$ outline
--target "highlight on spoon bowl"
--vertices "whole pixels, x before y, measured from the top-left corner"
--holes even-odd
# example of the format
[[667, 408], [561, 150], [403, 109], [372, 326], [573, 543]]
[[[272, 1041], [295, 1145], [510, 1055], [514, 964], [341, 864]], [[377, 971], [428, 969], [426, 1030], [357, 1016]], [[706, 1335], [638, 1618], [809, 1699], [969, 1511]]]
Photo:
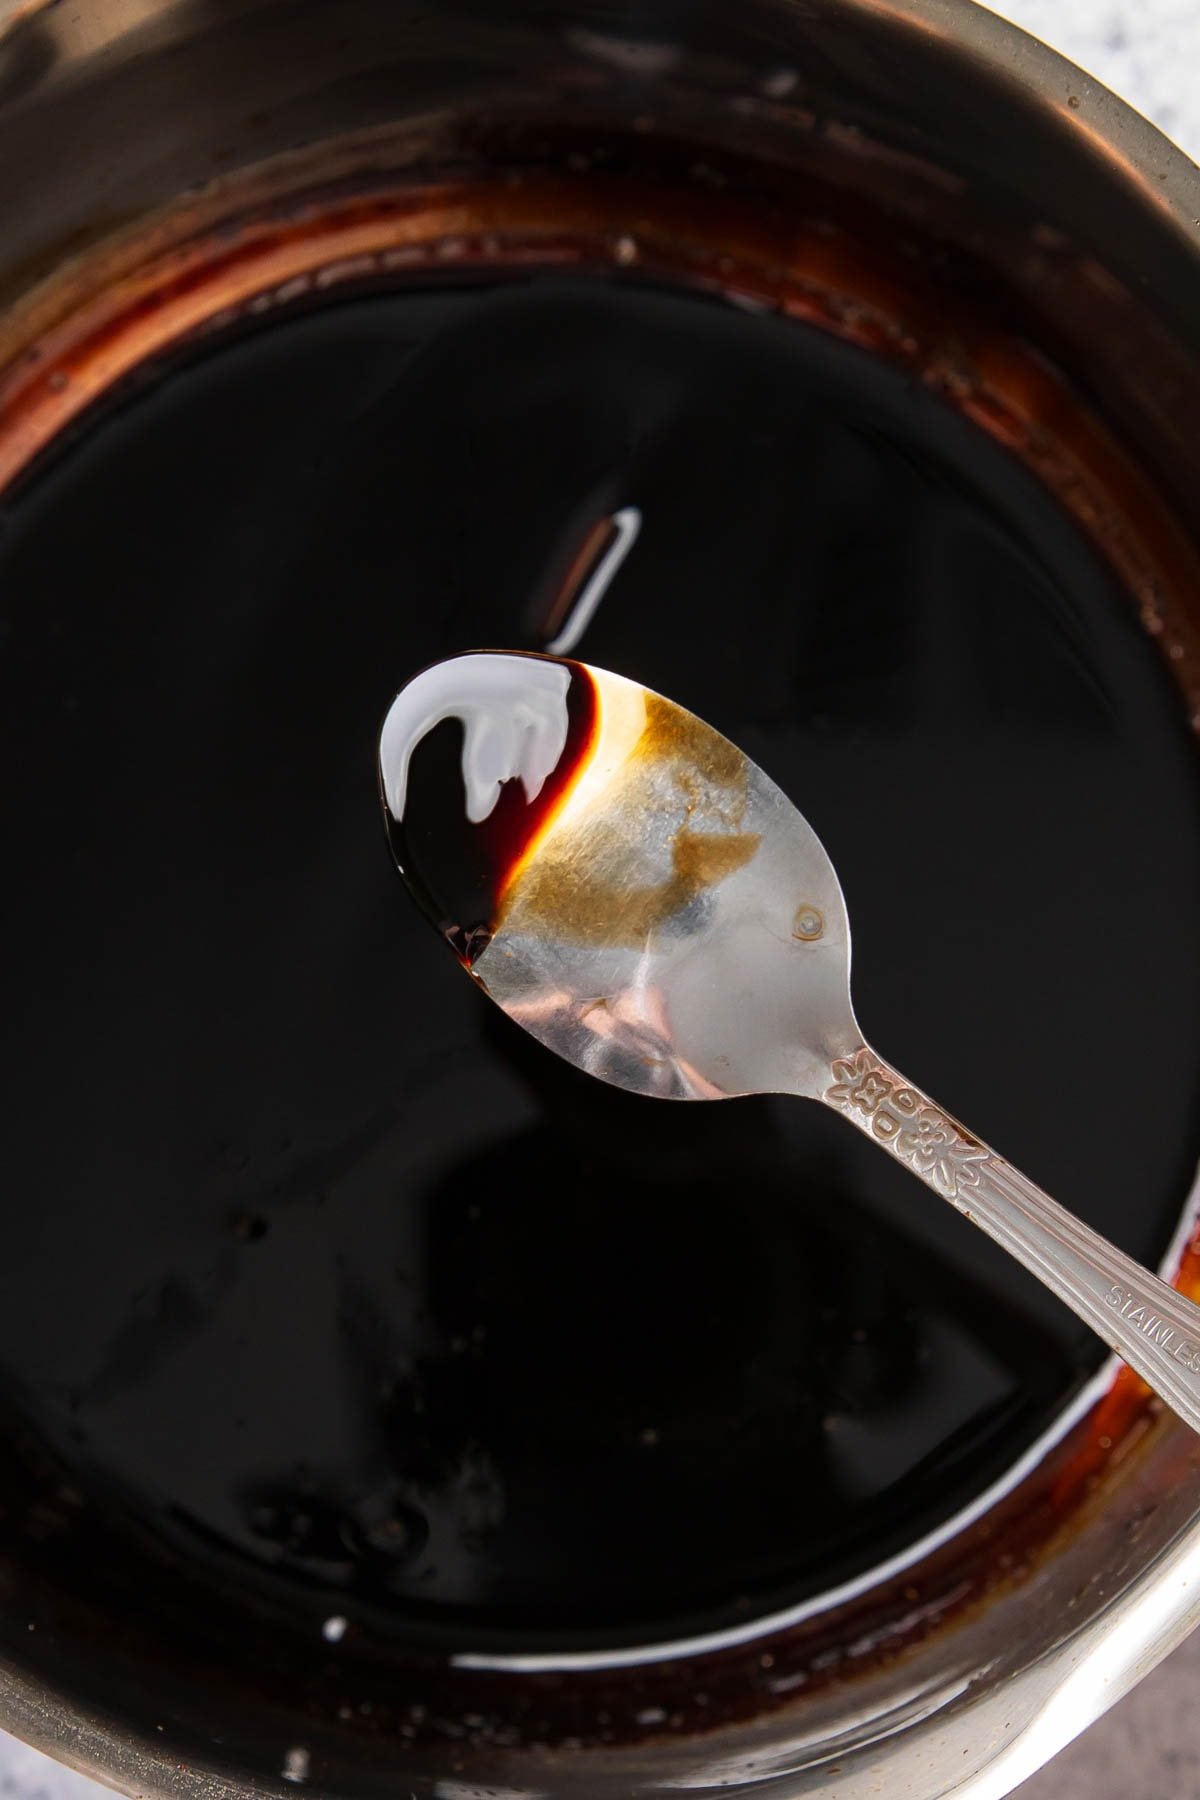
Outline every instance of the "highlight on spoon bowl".
[[530, 655], [479, 652], [456, 657], [426, 668], [402, 689], [387, 712], [380, 738], [380, 777], [385, 819], [395, 860], [416, 899], [465, 964], [471, 966], [490, 942], [518, 873], [567, 800], [594, 749], [598, 712], [597, 680], [584, 665]]

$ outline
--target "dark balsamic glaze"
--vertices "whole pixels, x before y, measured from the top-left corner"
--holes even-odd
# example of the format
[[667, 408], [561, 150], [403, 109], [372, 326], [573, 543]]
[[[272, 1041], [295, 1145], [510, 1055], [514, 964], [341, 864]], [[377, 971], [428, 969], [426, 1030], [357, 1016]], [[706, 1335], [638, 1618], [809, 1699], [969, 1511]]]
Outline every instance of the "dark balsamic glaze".
[[[587, 670], [574, 663], [478, 653], [458, 658], [416, 677], [390, 710], [389, 722], [398, 719], [408, 762], [403, 794], [392, 808], [386, 790], [382, 798], [385, 826], [396, 863], [416, 901], [468, 968], [492, 939], [509, 883], [566, 794], [592, 742], [596, 713], [596, 694]], [[470, 819], [464, 767], [476, 728], [494, 733], [530, 702], [540, 709], [545, 729], [561, 715], [561, 745], [549, 769], [540, 769], [532, 795], [515, 768], [522, 758], [522, 739], [513, 744], [514, 764], [484, 818]], [[537, 679], [551, 669], [561, 672], [562, 699]], [[438, 718], [452, 689], [458, 713]], [[436, 684], [433, 700], [426, 699], [431, 678]]]
[[[257, 1618], [327, 1655], [320, 1619], [348, 1615], [339, 1669], [369, 1645], [597, 1643], [749, 1618], [867, 1571], [978, 1496], [1049, 1424], [1101, 1359], [1095, 1339], [993, 1246], [820, 1108], [770, 1099], [672, 1108], [595, 1084], [547, 1055], [460, 976], [405, 899], [380, 834], [374, 766], [381, 714], [414, 670], [480, 644], [542, 649], [561, 626], [561, 590], [597, 522], [636, 504], [645, 523], [576, 653], [671, 695], [739, 743], [794, 797], [831, 851], [855, 922], [855, 990], [865, 1029], [923, 1084], [1081, 1214], [1151, 1264], [1173, 1232], [1194, 1167], [1200, 1051], [1200, 842], [1195, 759], [1178, 698], [1124, 595], [1045, 492], [993, 443], [904, 378], [801, 327], [696, 298], [558, 278], [358, 300], [274, 325], [143, 383], [6, 505], [0, 537], [0, 770], [7, 877], [0, 890], [5, 1253], [0, 1262], [0, 1392], [7, 1416], [0, 1498], [9, 1540], [116, 1621], [153, 1586], [163, 1640], [213, 1634], [225, 1662], [250, 1655]], [[459, 784], [460, 730], [448, 722], [421, 745], [422, 785]], [[459, 923], [486, 919], [494, 891], [466, 845]], [[55, 1640], [5, 1609], [22, 1660]], [[507, 794], [493, 829], [507, 846], [527, 829]], [[1108, 1070], [1119, 1046], [1125, 1096], [1115, 1122]]]

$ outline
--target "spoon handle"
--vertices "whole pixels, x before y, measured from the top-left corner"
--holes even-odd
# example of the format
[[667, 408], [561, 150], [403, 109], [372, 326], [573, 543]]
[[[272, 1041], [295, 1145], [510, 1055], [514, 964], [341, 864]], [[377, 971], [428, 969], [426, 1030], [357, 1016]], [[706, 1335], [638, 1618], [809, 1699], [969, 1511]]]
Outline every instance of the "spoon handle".
[[1200, 1307], [1135, 1262], [1051, 1198], [866, 1047], [833, 1062], [823, 1100], [887, 1150], [1022, 1263], [1114, 1349], [1187, 1424], [1200, 1433]]

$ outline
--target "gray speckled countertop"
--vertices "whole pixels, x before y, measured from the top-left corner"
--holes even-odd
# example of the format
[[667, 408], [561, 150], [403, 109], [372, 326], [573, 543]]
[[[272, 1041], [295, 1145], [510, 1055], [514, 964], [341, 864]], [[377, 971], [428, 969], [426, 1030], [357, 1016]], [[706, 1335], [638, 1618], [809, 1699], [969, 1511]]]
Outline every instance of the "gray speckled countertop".
[[[1131, 102], [1200, 161], [1200, 0], [996, 0], [993, 8], [1042, 37]], [[1200, 1633], [1096, 1725], [1018, 1791], [1023, 1800], [1188, 1800], [1200, 1795], [1200, 1721], [1191, 1703], [1200, 1683], [1200, 1638]], [[99, 1800], [104, 1790], [0, 1732], [0, 1800]], [[0, 15], [9, 8], [0, 0]]]
[[1009, 18], [1045, 40], [1126, 99], [1200, 162], [1200, 4], [1195, 0], [991, 0], [991, 10]]

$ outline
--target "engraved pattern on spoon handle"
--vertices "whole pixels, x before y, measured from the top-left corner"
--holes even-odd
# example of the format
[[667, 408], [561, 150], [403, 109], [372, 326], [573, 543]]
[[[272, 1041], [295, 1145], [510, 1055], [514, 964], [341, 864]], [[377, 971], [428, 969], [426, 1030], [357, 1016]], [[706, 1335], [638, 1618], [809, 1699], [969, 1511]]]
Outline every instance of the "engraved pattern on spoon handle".
[[821, 1097], [997, 1241], [1098, 1333], [1188, 1425], [1200, 1433], [1200, 1307], [1156, 1277], [1074, 1216], [972, 1134], [865, 1046], [831, 1063], [831, 1082]]

